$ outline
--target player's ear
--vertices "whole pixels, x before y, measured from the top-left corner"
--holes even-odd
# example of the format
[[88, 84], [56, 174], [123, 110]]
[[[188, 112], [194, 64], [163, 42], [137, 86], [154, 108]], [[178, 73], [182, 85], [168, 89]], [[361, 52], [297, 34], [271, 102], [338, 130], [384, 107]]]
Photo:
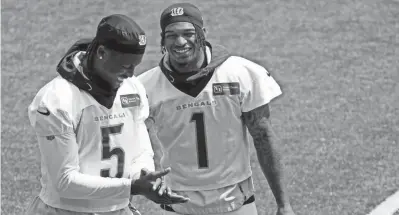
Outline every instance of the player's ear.
[[204, 33], [205, 38], [207, 35], [207, 31], [205, 27], [202, 28], [202, 29]]
[[97, 57], [101, 60], [101, 59], [105, 59], [107, 56], [107, 52], [104, 46], [103, 45], [99, 45], [97, 49], [97, 54], [96, 52]]

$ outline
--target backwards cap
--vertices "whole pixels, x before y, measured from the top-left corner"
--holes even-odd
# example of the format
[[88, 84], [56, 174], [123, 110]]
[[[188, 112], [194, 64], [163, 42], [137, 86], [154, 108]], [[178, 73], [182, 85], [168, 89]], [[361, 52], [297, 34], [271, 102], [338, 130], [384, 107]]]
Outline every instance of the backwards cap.
[[114, 50], [118, 52], [136, 54], [144, 54], [145, 49], [146, 45], [146, 38], [145, 33], [137, 23], [127, 16], [119, 14], [115, 14], [106, 17], [102, 19], [98, 26], [96, 35], [95, 39], [99, 44], [103, 45], [108, 48]]
[[189, 3], [177, 3], [168, 7], [161, 13], [160, 25], [163, 33], [164, 32], [167, 25], [177, 22], [188, 22], [201, 28], [203, 27], [203, 18], [201, 13], [199, 9], [195, 6]]

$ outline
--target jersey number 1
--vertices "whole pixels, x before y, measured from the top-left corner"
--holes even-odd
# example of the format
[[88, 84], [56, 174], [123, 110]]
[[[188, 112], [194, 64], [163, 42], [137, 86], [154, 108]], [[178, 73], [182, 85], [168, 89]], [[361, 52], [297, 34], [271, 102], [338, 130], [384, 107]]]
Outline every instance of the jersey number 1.
[[201, 112], [196, 112], [198, 113], [193, 113], [192, 117], [190, 122], [191, 122], [195, 121], [196, 125], [196, 130], [197, 146], [197, 150], [198, 162], [199, 168], [207, 168], [209, 167], [208, 162], [207, 150], [206, 139], [205, 129], [204, 118], [204, 114]]
[[[117, 172], [115, 176], [116, 178], [120, 178], [123, 176], [124, 170], [125, 153], [122, 148], [118, 147], [116, 147], [111, 150], [110, 143], [110, 135], [114, 135], [122, 133], [121, 132], [123, 127], [123, 123], [121, 124], [107, 127], [103, 127], [101, 128], [102, 140], [102, 160], [109, 159], [113, 156], [117, 156]], [[110, 177], [110, 170], [109, 168], [107, 169], [102, 169], [100, 175], [103, 177]]]

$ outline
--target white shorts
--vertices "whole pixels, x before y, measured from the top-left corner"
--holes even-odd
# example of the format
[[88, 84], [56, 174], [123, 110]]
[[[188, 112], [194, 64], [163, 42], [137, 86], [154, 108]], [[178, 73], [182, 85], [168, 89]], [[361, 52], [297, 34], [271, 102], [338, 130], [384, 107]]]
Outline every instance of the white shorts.
[[36, 196], [31, 203], [25, 213], [25, 215], [140, 215], [139, 211], [135, 212], [133, 208], [126, 207], [122, 209], [116, 211], [97, 213], [93, 213], [77, 212], [55, 208], [45, 204], [40, 198], [40, 197]]
[[[211, 215], [257, 215], [257, 210], [255, 202], [251, 202], [253, 203], [246, 204], [241, 207], [237, 210], [229, 212], [214, 214]], [[175, 212], [165, 211], [164, 211], [160, 214], [165, 215], [182, 215]]]

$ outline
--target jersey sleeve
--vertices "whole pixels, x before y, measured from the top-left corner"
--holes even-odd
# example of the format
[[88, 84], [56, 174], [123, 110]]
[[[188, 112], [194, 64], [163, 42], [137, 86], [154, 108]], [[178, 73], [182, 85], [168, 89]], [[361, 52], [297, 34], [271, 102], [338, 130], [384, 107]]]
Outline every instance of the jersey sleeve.
[[131, 183], [130, 179], [120, 179], [106, 178], [84, 174], [80, 173], [78, 146], [74, 129], [74, 115], [72, 105], [68, 105], [67, 98], [52, 93], [50, 88], [50, 92], [44, 90], [40, 91], [28, 109], [28, 113], [31, 124], [36, 134], [41, 154], [43, 167], [49, 176], [53, 186], [59, 193], [59, 195], [66, 198], [81, 199], [127, 198], [130, 196], [130, 189]]
[[155, 171], [154, 158], [154, 154], [153, 150], [148, 133], [147, 128], [143, 122], [139, 126], [139, 132], [143, 133], [145, 135], [141, 135], [140, 142], [140, 155], [136, 158], [135, 158], [131, 167], [131, 178], [135, 180], [139, 178], [141, 173], [141, 169], [145, 168], [146, 169], [150, 171]]
[[127, 80], [131, 86], [132, 86], [136, 89], [140, 97], [141, 102], [140, 103], [140, 118], [138, 118], [142, 121], [144, 121], [148, 118], [149, 112], [149, 105], [145, 87], [143, 85], [136, 76], [132, 76], [134, 77], [127, 79]]
[[142, 105], [142, 114], [143, 120], [147, 119], [149, 116], [149, 104], [147, 95], [146, 90], [142, 83], [140, 82], [136, 79], [137, 86], [140, 96], [142, 99], [143, 100]]
[[[152, 69], [141, 74], [137, 77], [137, 80], [140, 81], [140, 82], [144, 89], [146, 93], [147, 100], [149, 108], [149, 117], [150, 121], [155, 119], [153, 117], [157, 110], [154, 107], [154, 94], [156, 94], [157, 85], [158, 81], [156, 80], [160, 77], [158, 77], [153, 74], [160, 72], [158, 67], [156, 67]], [[156, 124], [153, 123], [153, 126], [157, 125]]]
[[38, 136], [42, 136], [57, 135], [74, 132], [72, 120], [70, 114], [66, 111], [59, 108], [55, 108], [45, 103], [42, 102], [37, 105], [32, 104], [29, 108], [29, 117], [31, 124], [35, 131]]
[[242, 112], [247, 112], [252, 110], [256, 108], [269, 103], [273, 99], [277, 97], [282, 94], [281, 88], [268, 71], [263, 67], [255, 63], [245, 59], [240, 58], [244, 67], [245, 72], [241, 77], [243, 95], [241, 101], [241, 108]]
[[153, 158], [154, 154], [149, 137], [149, 136], [145, 122], [149, 116], [149, 104], [145, 87], [138, 78], [134, 76], [130, 80], [129, 78], [130, 83], [134, 85], [136, 89], [137, 89], [141, 99], [140, 121], [137, 125], [137, 132], [141, 133], [139, 140], [140, 144], [140, 148], [136, 150], [140, 150], [139, 156], [132, 161], [132, 165], [130, 171], [130, 177], [133, 179], [138, 179], [141, 173], [141, 169], [145, 168], [150, 171], [154, 171], [155, 170], [154, 166], [154, 162]]
[[39, 146], [43, 161], [42, 163], [45, 167], [51, 179], [54, 188], [58, 191], [59, 195], [65, 198], [80, 199], [97, 199], [120, 198], [129, 198], [130, 194], [130, 189], [131, 183], [130, 179], [122, 178], [109, 178], [84, 174], [80, 173], [79, 169], [78, 145], [77, 145], [74, 133], [67, 133], [58, 135], [44, 137], [39, 135], [38, 138]]

